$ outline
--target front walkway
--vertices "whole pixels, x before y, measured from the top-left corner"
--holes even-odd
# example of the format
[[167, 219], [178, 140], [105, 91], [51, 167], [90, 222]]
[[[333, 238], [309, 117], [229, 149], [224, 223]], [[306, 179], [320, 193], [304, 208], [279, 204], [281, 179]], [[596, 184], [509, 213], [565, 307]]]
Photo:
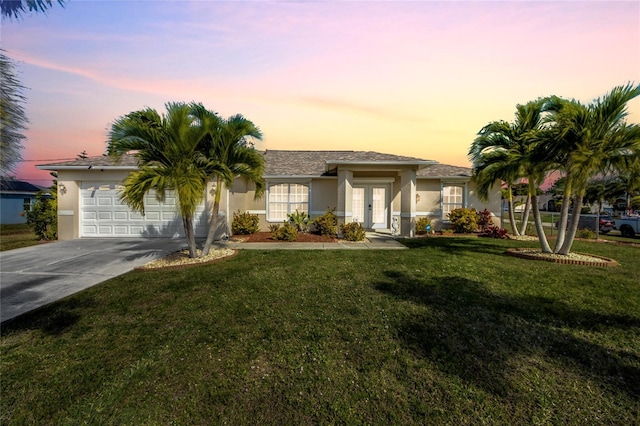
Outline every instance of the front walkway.
[[393, 236], [386, 234], [371, 232], [367, 232], [365, 241], [361, 242], [352, 242], [341, 240], [337, 242], [319, 243], [284, 242], [251, 243], [230, 241], [216, 244], [217, 247], [222, 248], [257, 250], [360, 250], [372, 249], [377, 250], [398, 250], [407, 249], [407, 247], [398, 242]]

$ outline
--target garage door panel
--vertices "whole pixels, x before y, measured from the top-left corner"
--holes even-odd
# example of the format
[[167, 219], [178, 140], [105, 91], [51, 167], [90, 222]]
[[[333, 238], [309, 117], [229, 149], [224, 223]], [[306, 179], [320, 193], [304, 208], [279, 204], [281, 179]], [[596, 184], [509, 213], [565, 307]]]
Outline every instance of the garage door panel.
[[101, 211], [99, 212], [98, 213], [98, 219], [102, 221], [104, 220], [109, 221], [113, 220], [113, 216], [112, 212], [106, 211]]
[[117, 235], [129, 235], [129, 227], [127, 226], [114, 226], [114, 233]]
[[83, 235], [88, 236], [97, 236], [98, 232], [98, 230], [97, 226], [93, 225], [83, 225], [82, 229], [83, 233]]
[[[90, 237], [124, 236], [161, 237], [178, 237], [184, 235], [182, 221], [177, 212], [176, 203], [176, 198], [171, 192], [167, 193], [164, 201], [160, 202], [156, 199], [155, 194], [151, 193], [145, 196], [145, 215], [131, 210], [127, 205], [120, 200], [122, 185], [117, 183], [101, 182], [86, 182], [81, 184], [81, 236]], [[207, 227], [206, 213], [204, 211], [205, 204], [203, 202], [196, 210], [195, 224], [199, 225], [195, 229], [197, 236], [206, 235]]]

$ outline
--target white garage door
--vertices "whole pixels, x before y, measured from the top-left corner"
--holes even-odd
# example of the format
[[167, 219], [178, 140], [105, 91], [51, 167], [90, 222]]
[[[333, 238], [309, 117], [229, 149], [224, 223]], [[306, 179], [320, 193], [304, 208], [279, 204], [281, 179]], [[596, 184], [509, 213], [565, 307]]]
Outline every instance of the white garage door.
[[[119, 199], [122, 188], [121, 183], [107, 182], [82, 182], [81, 187], [81, 237], [179, 237], [184, 236], [183, 224], [176, 205], [176, 199], [172, 192], [167, 192], [165, 200], [161, 203], [156, 200], [154, 193], [148, 193], [145, 198], [145, 215], [133, 211]], [[206, 235], [207, 225], [207, 216], [204, 212], [204, 202], [196, 210], [195, 223], [196, 235]]]

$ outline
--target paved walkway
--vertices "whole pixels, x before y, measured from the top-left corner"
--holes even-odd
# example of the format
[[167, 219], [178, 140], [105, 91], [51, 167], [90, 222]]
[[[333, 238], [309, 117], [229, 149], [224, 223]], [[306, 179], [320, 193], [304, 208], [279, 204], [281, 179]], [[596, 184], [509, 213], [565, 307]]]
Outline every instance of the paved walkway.
[[366, 235], [366, 240], [362, 242], [350, 242], [342, 240], [338, 242], [318, 243], [290, 242], [275, 242], [257, 243], [235, 242], [231, 241], [217, 244], [218, 247], [237, 249], [256, 250], [355, 250], [364, 250], [368, 249], [383, 250], [398, 250], [407, 249], [407, 247], [398, 242], [393, 236], [386, 234], [368, 232]]

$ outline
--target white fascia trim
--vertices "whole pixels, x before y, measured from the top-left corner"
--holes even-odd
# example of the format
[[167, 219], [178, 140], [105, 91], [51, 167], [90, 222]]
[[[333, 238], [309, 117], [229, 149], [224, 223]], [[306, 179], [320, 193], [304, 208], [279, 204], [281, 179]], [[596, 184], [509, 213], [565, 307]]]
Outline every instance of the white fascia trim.
[[[38, 191], [32, 191], [34, 192], [28, 191], [0, 191], [1, 196], [2, 195], [30, 195], [35, 196], [37, 192]], [[43, 188], [41, 191], [46, 192], [48, 188]]]
[[419, 176], [418, 174], [417, 179], [432, 180], [440, 180], [444, 182], [466, 182], [471, 180], [471, 177], [443, 176]]
[[424, 167], [439, 164], [437, 161], [427, 160], [421, 160], [411, 161], [407, 160], [401, 161], [378, 161], [374, 160], [364, 161], [334, 160], [328, 160], [324, 162], [328, 165], [369, 165], [373, 166], [378, 165], [388, 165], [407, 166], [411, 166], [416, 165]]
[[316, 176], [302, 175], [289, 175], [285, 176], [281, 175], [264, 175], [263, 178], [267, 181], [289, 182], [296, 181], [304, 181], [309, 182], [313, 179], [317, 178]]
[[90, 170], [88, 166], [52, 166], [40, 165], [35, 167], [40, 170], [52, 170], [50, 171], [67, 170], [87, 171], [91, 170], [95, 171], [100, 170], [129, 170], [133, 171], [139, 168], [135, 166], [92, 166]]

